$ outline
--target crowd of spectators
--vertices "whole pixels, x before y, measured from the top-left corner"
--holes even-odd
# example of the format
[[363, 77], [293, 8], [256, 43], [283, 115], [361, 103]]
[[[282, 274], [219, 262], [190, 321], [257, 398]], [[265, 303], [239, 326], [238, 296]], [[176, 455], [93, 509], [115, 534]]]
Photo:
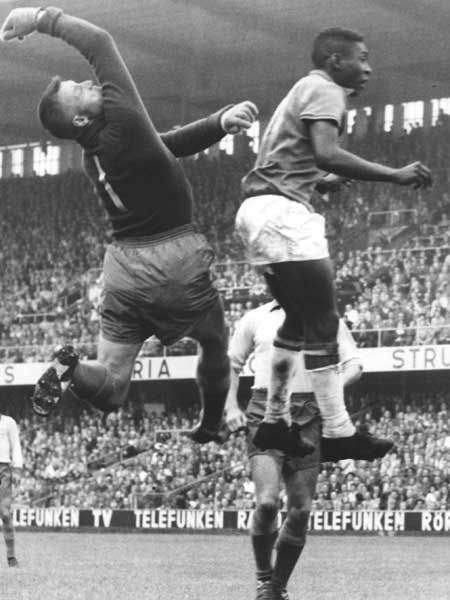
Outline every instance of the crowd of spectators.
[[329, 465], [320, 472], [313, 509], [332, 510], [363, 509], [414, 510], [450, 510], [450, 408], [448, 395], [412, 394], [405, 401], [396, 396], [379, 398], [382, 403], [377, 410], [382, 413], [378, 419], [370, 418], [368, 422], [369, 427], [376, 435], [392, 437], [397, 445], [383, 460], [372, 464], [350, 461], [344, 466]]
[[[420, 191], [380, 184], [355, 183], [343, 192], [313, 199], [317, 209], [326, 217], [330, 244], [335, 261], [340, 307], [361, 346], [413, 343], [450, 343], [449, 293], [450, 279], [450, 209], [448, 156], [450, 152], [448, 130], [443, 121], [426, 132], [418, 126], [400, 138], [384, 132], [349, 141], [350, 148], [368, 158], [396, 165], [418, 158], [433, 168], [434, 184], [432, 190]], [[86, 177], [80, 172], [68, 172], [57, 176], [0, 180], [0, 234], [3, 240], [0, 255], [0, 360], [10, 362], [45, 360], [60, 341], [75, 341], [84, 356], [95, 356], [95, 343], [98, 331], [99, 270], [108, 236], [104, 213]], [[248, 309], [268, 299], [262, 278], [246, 263], [242, 245], [233, 232], [234, 217], [240, 201], [240, 180], [255, 158], [250, 149], [246, 153], [240, 152], [238, 157], [214, 153], [184, 160], [184, 166], [194, 189], [194, 217], [197, 228], [204, 232], [215, 249], [217, 257], [214, 275], [225, 301], [226, 315], [231, 332], [235, 321]], [[183, 342], [170, 351], [176, 354], [196, 350], [192, 343]], [[144, 346], [145, 354], [162, 353], [159, 343], [151, 341]]]
[[105, 220], [103, 211], [94, 196], [89, 183], [82, 173], [68, 172], [62, 175], [30, 178], [15, 178], [0, 180], [0, 234], [2, 241], [0, 252], [0, 336], [1, 360], [15, 362], [40, 359], [42, 353], [48, 359], [48, 346], [53, 347], [58, 339], [88, 337], [94, 340], [97, 334], [90, 334], [91, 323], [77, 308], [77, 301], [87, 293], [87, 275], [91, 267], [101, 264], [106, 238]]
[[380, 247], [369, 247], [366, 251], [352, 250], [344, 258], [343, 253], [339, 253], [336, 260], [336, 282], [340, 292], [341, 312], [352, 330], [360, 347], [426, 344], [450, 344], [450, 264], [449, 229], [443, 236], [447, 240], [446, 245], [425, 248], [411, 247], [393, 250], [384, 250]]
[[[185, 435], [198, 415], [194, 407], [173, 410], [163, 413], [152, 412], [152, 405], [131, 406], [106, 419], [89, 409], [70, 404], [52, 421], [41, 422], [26, 409], [17, 415], [17, 406], [10, 407], [9, 413], [18, 419], [25, 460], [23, 476], [15, 498], [17, 505], [114, 508], [139, 508], [165, 506], [196, 509], [251, 509], [254, 505], [254, 488], [249, 476], [243, 433], [234, 436], [221, 446], [210, 444], [202, 446], [191, 443]], [[404, 398], [371, 392], [349, 400], [352, 405], [368, 407], [364, 423], [376, 434], [394, 438], [396, 448], [383, 459], [370, 463], [363, 461], [342, 461], [337, 464], [322, 464], [313, 508], [328, 510], [353, 509], [450, 510], [450, 395], [435, 393], [410, 393]]]

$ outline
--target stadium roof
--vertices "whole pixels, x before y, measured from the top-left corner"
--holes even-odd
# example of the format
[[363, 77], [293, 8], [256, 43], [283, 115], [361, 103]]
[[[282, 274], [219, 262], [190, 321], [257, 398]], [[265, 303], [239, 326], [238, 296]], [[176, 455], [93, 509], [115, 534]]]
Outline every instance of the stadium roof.
[[[375, 74], [360, 103], [373, 105], [426, 98], [450, 96], [449, 42], [450, 0], [267, 0], [55, 0], [58, 6], [74, 15], [86, 18], [110, 31], [114, 36], [134, 76], [158, 127], [164, 128], [197, 116], [228, 102], [248, 98], [258, 103], [263, 114], [269, 112], [293, 82], [310, 68], [309, 53], [313, 36], [324, 27], [341, 26], [355, 29], [365, 34]], [[48, 79], [55, 74], [76, 79], [89, 77], [89, 69], [73, 49], [45, 36], [33, 35], [21, 44], [17, 42], [0, 45], [0, 145], [35, 140], [44, 137], [35, 117], [35, 104]], [[35, 0], [21, 2], [0, 0], [0, 18], [2, 22], [11, 8], [23, 5], [41, 5]]]

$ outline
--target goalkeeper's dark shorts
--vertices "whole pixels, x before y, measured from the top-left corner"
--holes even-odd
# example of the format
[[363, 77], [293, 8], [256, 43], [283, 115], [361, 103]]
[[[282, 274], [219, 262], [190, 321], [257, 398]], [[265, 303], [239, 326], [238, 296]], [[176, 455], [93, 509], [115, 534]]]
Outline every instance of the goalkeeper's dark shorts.
[[104, 263], [104, 290], [101, 308], [101, 333], [107, 340], [120, 343], [140, 343], [155, 334], [164, 345], [169, 345], [188, 335], [206, 315], [218, 300], [218, 292], [212, 284], [209, 271], [214, 255], [204, 236], [193, 231], [192, 227], [188, 225], [154, 236], [116, 241], [107, 247]]

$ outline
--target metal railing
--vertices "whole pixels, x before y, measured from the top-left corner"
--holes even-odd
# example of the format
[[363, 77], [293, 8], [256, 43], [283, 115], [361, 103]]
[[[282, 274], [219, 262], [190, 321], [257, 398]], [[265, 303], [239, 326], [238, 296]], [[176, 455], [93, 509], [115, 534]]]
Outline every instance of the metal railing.
[[[439, 252], [450, 251], [450, 246], [447, 244], [443, 245], [433, 246], [420, 246], [414, 247], [404, 246], [400, 248], [391, 249], [393, 248], [379, 250], [370, 252], [371, 255], [380, 253], [389, 255], [395, 253], [397, 257], [401, 259], [404, 254], [415, 253]], [[362, 252], [362, 256], [366, 256], [370, 253], [366, 250]]]
[[450, 321], [440, 326], [424, 326], [418, 325], [410, 327], [401, 327], [370, 329], [360, 329], [356, 328], [351, 330], [352, 335], [358, 347], [370, 348], [375, 347], [410, 346], [423, 345], [435, 345], [450, 344]]
[[[358, 346], [363, 348], [382, 347], [388, 347], [398, 345], [409, 346], [413, 345], [450, 344], [450, 321], [438, 326], [422, 326], [418, 325], [407, 327], [400, 327], [363, 329], [355, 328], [351, 332]], [[22, 345], [0, 346], [0, 362], [6, 363], [31, 362], [30, 358], [37, 357], [32, 362], [45, 362], [49, 360], [55, 350], [55, 345]], [[178, 343], [177, 356], [195, 355], [196, 343], [190, 338], [185, 338]], [[83, 354], [96, 357], [96, 344], [82, 344]], [[154, 357], [171, 355], [170, 349], [160, 346], [155, 353], [145, 355]], [[183, 343], [188, 351], [183, 353]]]
[[418, 219], [418, 211], [415, 209], [391, 209], [393, 210], [379, 211], [373, 211], [368, 213], [368, 222], [369, 226], [378, 228], [391, 227], [398, 227], [416, 224]]
[[[198, 487], [206, 483], [213, 482], [219, 477], [231, 472], [239, 472], [245, 470], [245, 466], [244, 461], [236, 464], [225, 467], [187, 484], [171, 490], [161, 490], [161, 491], [143, 495], [139, 494], [134, 494], [132, 500], [135, 510], [138, 506], [142, 508], [146, 505], [146, 500], [150, 497], [156, 498], [160, 501], [157, 503], [161, 506], [165, 503], [170, 503], [171, 498], [178, 496], [176, 495], [184, 494], [190, 490]], [[213, 510], [217, 510], [217, 495], [214, 490], [213, 495]]]

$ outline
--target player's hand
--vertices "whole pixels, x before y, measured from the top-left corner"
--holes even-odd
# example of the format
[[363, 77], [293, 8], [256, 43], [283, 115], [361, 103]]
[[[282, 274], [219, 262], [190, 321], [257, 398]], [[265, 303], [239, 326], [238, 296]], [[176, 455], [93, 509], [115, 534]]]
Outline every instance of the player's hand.
[[26, 7], [22, 8], [16, 8], [11, 11], [5, 20], [0, 31], [0, 39], [5, 42], [17, 38], [21, 40], [27, 35], [35, 31], [36, 27], [36, 18], [41, 9], [42, 8], [30, 7]]
[[235, 432], [239, 430], [243, 429], [247, 427], [247, 419], [245, 414], [238, 406], [233, 406], [225, 409], [225, 418], [226, 424], [230, 432]]
[[258, 115], [258, 109], [254, 103], [249, 101], [245, 101], [235, 105], [223, 113], [221, 117], [221, 128], [228, 134], [236, 134], [241, 132], [250, 128]]
[[317, 183], [316, 188], [318, 192], [322, 194], [339, 191], [341, 189], [350, 187], [352, 183], [352, 180], [332, 173], [326, 175]]
[[430, 170], [419, 161], [415, 162], [395, 170], [393, 178], [393, 182], [398, 185], [404, 186], [411, 185], [416, 189], [421, 188], [429, 188], [432, 184], [432, 176]]

